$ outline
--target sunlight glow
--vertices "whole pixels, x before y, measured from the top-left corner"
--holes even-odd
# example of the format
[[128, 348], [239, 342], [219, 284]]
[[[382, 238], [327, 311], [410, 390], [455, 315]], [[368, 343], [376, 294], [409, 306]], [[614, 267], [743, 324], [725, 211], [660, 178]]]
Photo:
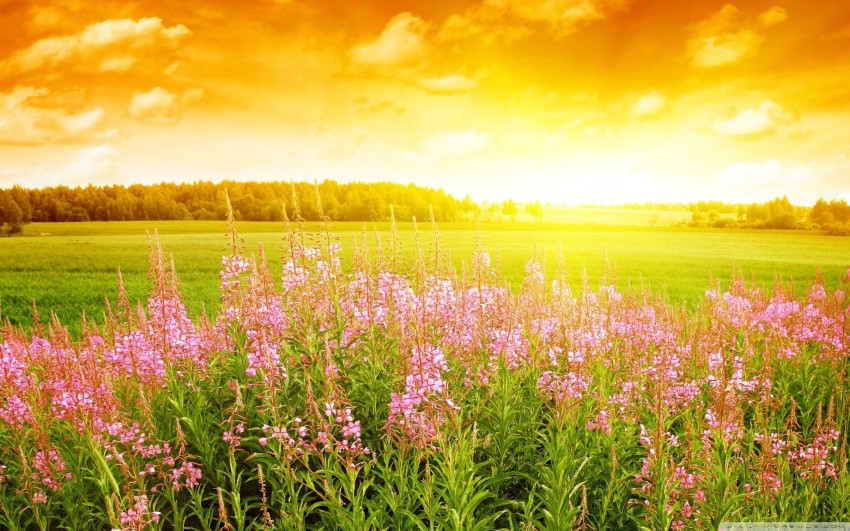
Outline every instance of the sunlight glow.
[[83, 6], [77, 2], [18, 2], [0, 8], [0, 131], [0, 187], [213, 180], [312, 180], [413, 182], [479, 200], [536, 199], [560, 203], [616, 204], [620, 202], [713, 199], [746, 202], [786, 195], [797, 204], [850, 196], [850, 162], [842, 155], [850, 141], [850, 105], [844, 80], [850, 78], [850, 4], [835, 1], [813, 9], [801, 0], [712, 2], [575, 1], [444, 0], [413, 6], [385, 1], [351, 2], [260, 1], [247, 11], [240, 3], [224, 0], [193, 5], [145, 0], [128, 4], [109, 1]]

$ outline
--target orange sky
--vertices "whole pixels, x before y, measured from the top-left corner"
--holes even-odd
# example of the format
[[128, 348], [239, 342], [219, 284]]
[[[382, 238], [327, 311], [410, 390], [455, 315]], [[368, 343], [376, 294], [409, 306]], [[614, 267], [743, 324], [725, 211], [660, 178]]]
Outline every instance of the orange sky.
[[0, 167], [0, 187], [208, 180], [389, 180], [433, 186], [481, 200], [532, 199], [565, 203], [609, 203], [694, 200], [761, 201], [785, 194], [796, 204], [812, 204], [818, 197], [850, 199], [850, 1], [779, 0], [726, 3], [704, 0], [601, 0], [351, 1], [257, 0], [246, 2], [84, 2], [77, 0], [34, 2], [0, 0]]

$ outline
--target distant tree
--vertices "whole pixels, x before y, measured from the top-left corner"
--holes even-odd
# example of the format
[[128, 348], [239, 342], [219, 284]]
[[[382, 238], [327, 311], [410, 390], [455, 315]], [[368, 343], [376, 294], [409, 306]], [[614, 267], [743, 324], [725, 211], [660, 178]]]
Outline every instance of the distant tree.
[[480, 213], [480, 207], [467, 195], [461, 200], [460, 205], [460, 209], [464, 216], [468, 221], [475, 221], [479, 217]]
[[533, 216], [538, 223], [542, 223], [543, 219], [543, 207], [539, 200], [525, 204], [525, 208], [526, 212]]
[[10, 193], [0, 190], [0, 233], [10, 236], [17, 233], [21, 232], [24, 221], [24, 212], [16, 201], [12, 197]]
[[502, 208], [502, 213], [510, 218], [512, 222], [516, 222], [516, 217], [518, 214], [518, 208], [515, 202], [511, 200], [508, 200], [503, 203]]
[[782, 213], [774, 217], [765, 224], [766, 228], [787, 230], [794, 229], [797, 224], [796, 216], [792, 213], [786, 213]]

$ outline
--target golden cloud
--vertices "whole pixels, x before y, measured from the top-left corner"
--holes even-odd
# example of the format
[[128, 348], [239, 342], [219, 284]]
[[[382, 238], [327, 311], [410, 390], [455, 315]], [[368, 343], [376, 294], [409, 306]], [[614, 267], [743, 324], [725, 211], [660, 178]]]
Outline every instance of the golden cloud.
[[626, 9], [631, 2], [627, 0], [547, 0], [540, 2], [530, 2], [522, 0], [485, 0], [482, 4], [474, 7], [464, 14], [450, 16], [443, 25], [438, 36], [438, 40], [448, 41], [472, 38], [484, 39], [486, 44], [497, 42], [513, 41], [532, 35], [537, 28], [541, 27], [557, 38], [562, 38], [579, 30], [583, 25], [606, 18], [612, 12]]
[[120, 153], [114, 148], [106, 144], [102, 144], [83, 148], [74, 152], [70, 161], [63, 167], [65, 180], [74, 183], [108, 184], [115, 182], [117, 174], [117, 163]]
[[717, 118], [712, 122], [712, 129], [716, 132], [725, 136], [742, 139], [755, 139], [773, 134], [780, 126], [792, 124], [799, 119], [797, 114], [784, 108], [780, 105], [770, 100], [765, 100], [756, 108], [749, 108], [739, 112], [731, 112]]
[[82, 142], [93, 138], [102, 132], [101, 127], [105, 113], [102, 108], [98, 107], [86, 110], [73, 109], [44, 105], [44, 100], [50, 98], [51, 93], [48, 89], [41, 87], [16, 86], [10, 93], [0, 93], [0, 143], [11, 144], [37, 144]]
[[478, 87], [478, 79], [471, 79], [461, 75], [456, 74], [452, 74], [441, 77], [422, 77], [417, 80], [417, 85], [423, 90], [430, 93], [439, 94], [453, 94], [470, 91]]
[[484, 5], [509, 14], [525, 22], [547, 24], [557, 35], [564, 35], [574, 32], [580, 24], [602, 19], [606, 16], [604, 12], [607, 2], [588, 0], [550, 0], [542, 2], [531, 2], [520, 0], [485, 0]]
[[784, 9], [775, 6], [761, 14], [755, 22], [748, 20], [743, 12], [731, 4], [727, 4], [707, 18], [696, 25], [694, 33], [687, 46], [692, 65], [701, 68], [710, 68], [723, 66], [735, 63], [755, 53], [766, 38], [757, 30], [775, 25], [787, 19], [787, 13]]
[[634, 117], [644, 119], [652, 118], [659, 115], [666, 108], [667, 102], [666, 97], [654, 90], [639, 97], [635, 102], [632, 109], [632, 113]]
[[352, 62], [357, 65], [377, 67], [386, 66], [397, 66], [411, 63], [419, 59], [425, 54], [427, 46], [425, 36], [429, 26], [424, 20], [410, 13], [404, 12], [391, 19], [380, 35], [370, 42], [362, 43], [352, 48], [349, 55]]
[[489, 133], [481, 133], [476, 128], [460, 131], [443, 131], [432, 137], [426, 144], [426, 149], [429, 154], [438, 157], [469, 154], [483, 150], [490, 144], [491, 136]]
[[783, 163], [779, 160], [775, 159], [771, 159], [763, 162], [737, 162], [727, 167], [718, 173], [715, 177], [718, 180], [727, 185], [740, 185], [744, 184], [762, 187], [773, 185], [781, 179], [784, 169]]
[[764, 27], [769, 27], [787, 20], [788, 16], [787, 11], [783, 8], [778, 6], [774, 6], [759, 15], [758, 20], [759, 24]]
[[182, 43], [191, 33], [184, 25], [166, 27], [159, 18], [144, 18], [139, 20], [124, 19], [108, 20], [87, 26], [79, 34], [42, 39], [28, 47], [15, 53], [0, 63], [0, 75], [6, 76], [49, 70], [52, 75], [60, 68], [86, 72], [126, 72], [149, 63], [157, 64], [159, 72], [173, 63], [174, 55]]
[[156, 87], [146, 92], [136, 92], [131, 99], [128, 110], [130, 117], [138, 121], [151, 125], [174, 125], [182, 118], [184, 107], [189, 104], [197, 103], [204, 97], [204, 90], [195, 88], [189, 88], [184, 91], [182, 96], [161, 87]]
[[131, 101], [129, 107], [129, 113], [131, 117], [141, 122], [158, 125], [172, 125], [178, 122], [181, 116], [182, 112], [179, 99], [177, 95], [161, 87], [157, 87], [147, 92], [136, 92]]

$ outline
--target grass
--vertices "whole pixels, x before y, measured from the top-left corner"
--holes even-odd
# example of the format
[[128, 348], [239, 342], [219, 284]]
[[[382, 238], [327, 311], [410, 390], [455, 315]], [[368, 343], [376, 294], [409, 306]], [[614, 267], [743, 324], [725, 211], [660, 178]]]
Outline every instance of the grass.
[[[642, 286], [667, 296], [671, 303], [692, 305], [702, 296], [712, 277], [727, 283], [738, 272], [768, 288], [776, 276], [807, 285], [820, 269], [826, 287], [835, 287], [850, 265], [850, 246], [842, 239], [807, 232], [728, 230], [641, 226], [542, 224], [520, 222], [483, 224], [479, 239], [498, 262], [505, 281], [516, 289], [522, 282], [526, 262], [537, 252], [543, 253], [550, 278], [555, 274], [560, 253], [573, 288], [580, 286], [583, 270], [594, 285], [606, 272], [606, 258], [621, 288]], [[219, 301], [218, 270], [226, 241], [223, 222], [145, 222], [35, 223], [26, 226], [22, 237], [0, 239], [0, 308], [4, 317], [27, 328], [31, 322], [33, 299], [43, 320], [53, 312], [77, 334], [81, 311], [99, 320], [105, 310], [104, 299], [116, 300], [117, 272], [120, 267], [131, 300], [144, 300], [149, 286], [146, 276], [148, 261], [146, 230], [157, 230], [165, 252], [172, 254], [191, 315], [198, 315], [203, 305], [210, 311]], [[350, 267], [354, 244], [365, 238], [369, 247], [376, 247], [376, 233], [386, 248], [389, 240], [390, 224], [334, 223], [330, 229], [342, 245], [343, 268]], [[239, 227], [248, 253], [256, 252], [258, 242], [262, 242], [270, 264], [280, 263], [284, 224], [242, 222]], [[478, 233], [474, 223], [440, 224], [439, 236], [458, 270], [471, 257]], [[412, 223], [399, 223], [403, 256], [411, 256], [415, 238]], [[419, 224], [424, 248], [430, 246], [434, 236], [428, 225]], [[305, 226], [319, 240], [321, 229], [316, 223]]]

